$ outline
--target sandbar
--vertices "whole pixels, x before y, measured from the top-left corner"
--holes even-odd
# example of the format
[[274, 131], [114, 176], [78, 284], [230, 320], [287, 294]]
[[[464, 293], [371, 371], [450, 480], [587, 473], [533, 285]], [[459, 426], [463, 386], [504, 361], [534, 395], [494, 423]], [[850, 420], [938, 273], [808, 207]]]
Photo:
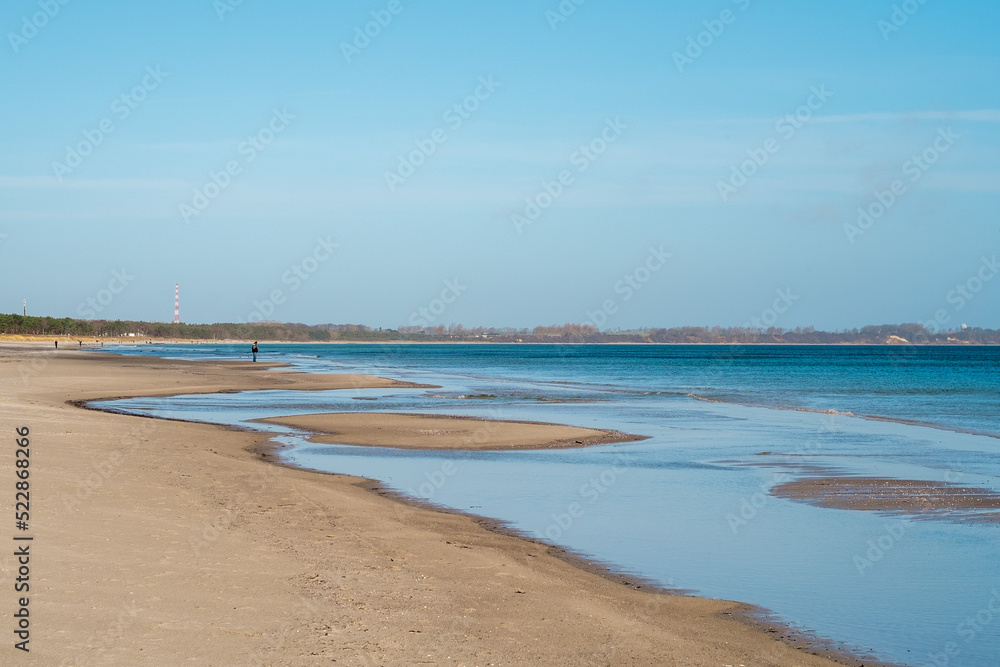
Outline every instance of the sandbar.
[[454, 450], [501, 450], [566, 448], [640, 440], [644, 437], [612, 431], [536, 422], [482, 419], [456, 416], [367, 412], [363, 413], [322, 413], [261, 419], [257, 421], [288, 426], [314, 433], [308, 438], [313, 442], [415, 449]]
[[943, 519], [962, 522], [966, 521], [1000, 523], [1000, 493], [983, 488], [966, 486], [945, 482], [874, 477], [812, 477], [781, 484], [770, 490], [773, 495], [826, 508], [873, 511], [904, 515], [920, 519]]

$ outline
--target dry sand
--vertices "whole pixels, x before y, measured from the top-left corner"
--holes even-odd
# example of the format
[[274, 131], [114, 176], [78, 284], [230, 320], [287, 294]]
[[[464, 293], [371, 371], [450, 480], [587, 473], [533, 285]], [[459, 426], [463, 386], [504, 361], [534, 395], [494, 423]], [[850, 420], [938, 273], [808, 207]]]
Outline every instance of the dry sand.
[[322, 443], [361, 445], [414, 449], [459, 450], [501, 450], [576, 447], [640, 440], [644, 438], [615, 431], [584, 428], [561, 425], [507, 420], [503, 421], [451, 416], [384, 413], [320, 413], [263, 419], [257, 421], [283, 425], [311, 432], [310, 441]]
[[[734, 619], [747, 609], [736, 603], [660, 594], [626, 585], [570, 564], [547, 545], [491, 531], [471, 517], [409, 506], [372, 490], [371, 482], [271, 465], [261, 459], [268, 442], [261, 435], [209, 425], [149, 419], [82, 409], [69, 401], [116, 396], [300, 387], [309, 389], [401, 385], [388, 379], [265, 372], [262, 364], [168, 361], [67, 351], [45, 352], [0, 347], [1, 427], [9, 442], [0, 466], [8, 511], [13, 511], [14, 428], [26, 426], [31, 429], [31, 653], [13, 649], [13, 558], [2, 559], [7, 645], [0, 647], [0, 663], [34, 665], [588, 665], [817, 666], [839, 664], [794, 648], [768, 633]], [[9, 514], [1, 538], [12, 545], [13, 521]]]

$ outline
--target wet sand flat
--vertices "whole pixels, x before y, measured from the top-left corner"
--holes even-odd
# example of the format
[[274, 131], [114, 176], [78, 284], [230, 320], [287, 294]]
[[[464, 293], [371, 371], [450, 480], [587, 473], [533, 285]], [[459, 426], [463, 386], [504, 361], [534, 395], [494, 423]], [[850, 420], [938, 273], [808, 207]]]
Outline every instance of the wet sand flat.
[[931, 481], [861, 477], [819, 477], [799, 480], [781, 484], [772, 489], [773, 495], [827, 508], [890, 512], [909, 515], [919, 518], [937, 518], [961, 521], [983, 521], [1000, 524], [1000, 508], [1000, 494], [987, 489]]
[[[12, 441], [16, 427], [30, 428], [32, 565], [30, 654], [17, 653], [18, 664], [383, 665], [692, 665], [819, 666], [843, 664], [796, 649], [739, 619], [748, 607], [732, 602], [666, 595], [634, 588], [574, 566], [547, 545], [491, 531], [471, 517], [406, 505], [374, 491], [372, 482], [345, 476], [320, 474], [266, 463], [269, 442], [264, 435], [211, 425], [153, 419], [81, 409], [79, 401], [121, 396], [153, 396], [256, 389], [320, 389], [404, 386], [389, 379], [267, 372], [261, 364], [171, 361], [0, 346], [0, 426]], [[0, 458], [0, 478], [14, 480], [13, 455]], [[15, 527], [10, 521], [0, 531], [9, 544]]]

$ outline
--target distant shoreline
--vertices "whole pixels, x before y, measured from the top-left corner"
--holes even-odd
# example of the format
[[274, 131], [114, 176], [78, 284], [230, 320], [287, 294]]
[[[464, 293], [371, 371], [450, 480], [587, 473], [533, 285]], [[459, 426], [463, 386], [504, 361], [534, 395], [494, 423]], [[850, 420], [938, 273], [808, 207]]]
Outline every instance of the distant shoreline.
[[1000, 345], [1000, 330], [962, 324], [959, 328], [942, 330], [939, 321], [890, 323], [830, 331], [818, 330], [814, 327], [779, 328], [755, 322], [737, 326], [682, 326], [603, 330], [592, 322], [528, 327], [491, 327], [456, 324], [417, 327], [377, 328], [361, 324], [328, 323], [314, 324], [272, 322], [191, 324], [125, 320], [88, 320], [0, 313], [0, 338], [11, 337], [21, 340], [67, 340], [105, 342], [115, 341], [141, 344], [180, 343], [246, 344], [254, 341], [270, 343], [422, 343], [557, 344], [781, 345], [884, 345]]
[[[583, 342], [532, 340], [528, 341], [460, 340], [431, 340], [425, 341], [403, 340], [351, 340], [301, 341], [256, 339], [259, 345], [491, 345], [516, 346], [554, 345], [603, 347], [612, 346], [661, 347], [914, 347], [997, 347], [1000, 343], [986, 342], [911, 342], [902, 343], [848, 342], [815, 343], [778, 341], [774, 342], [637, 342], [633, 341]], [[222, 339], [218, 340], [192, 339], [115, 338], [100, 339], [50, 335], [35, 336], [0, 334], [0, 346], [20, 343], [51, 346], [55, 340], [65, 344], [65, 350], [80, 349], [80, 345], [73, 345], [80, 340], [84, 341], [83, 349], [93, 351], [97, 343], [103, 343], [108, 347], [124, 345], [251, 345], [255, 340]]]

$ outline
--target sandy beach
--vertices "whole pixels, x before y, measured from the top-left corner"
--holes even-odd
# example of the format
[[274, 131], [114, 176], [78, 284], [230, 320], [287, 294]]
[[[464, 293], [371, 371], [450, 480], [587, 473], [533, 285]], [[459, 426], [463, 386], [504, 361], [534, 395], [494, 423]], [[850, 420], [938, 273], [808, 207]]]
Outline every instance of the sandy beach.
[[[412, 386], [389, 379], [362, 376], [304, 375], [246, 362], [185, 362], [12, 345], [0, 347], [3, 427], [12, 446], [16, 428], [28, 427], [31, 440], [31, 653], [2, 647], [3, 664], [76, 665], [581, 665], [814, 666], [861, 663], [818, 655], [780, 640], [783, 634], [742, 620], [749, 608], [738, 603], [664, 594], [621, 577], [608, 577], [579, 566], [548, 545], [495, 531], [471, 517], [401, 503], [370, 481], [273, 465], [266, 436], [210, 425], [134, 417], [84, 409], [79, 402], [101, 398], [265, 389], [322, 389]], [[518, 446], [545, 446], [607, 435], [601, 432], [548, 425], [520, 430]], [[9, 493], [4, 505], [13, 512], [14, 447], [0, 463]], [[366, 444], [365, 423], [325, 423], [327, 433], [352, 428], [356, 442]], [[10, 583], [17, 574], [11, 556], [3, 560], [3, 577]], [[489, 434], [510, 434], [505, 427], [488, 432], [483, 447], [511, 444], [489, 440]], [[17, 600], [8, 582], [3, 604], [10, 611]], [[13, 545], [14, 521], [4, 522], [4, 538]], [[430, 421], [419, 427], [431, 431], [448, 428]], [[387, 421], [399, 433], [415, 426]], [[465, 420], [450, 420], [452, 428], [469, 428]]]

